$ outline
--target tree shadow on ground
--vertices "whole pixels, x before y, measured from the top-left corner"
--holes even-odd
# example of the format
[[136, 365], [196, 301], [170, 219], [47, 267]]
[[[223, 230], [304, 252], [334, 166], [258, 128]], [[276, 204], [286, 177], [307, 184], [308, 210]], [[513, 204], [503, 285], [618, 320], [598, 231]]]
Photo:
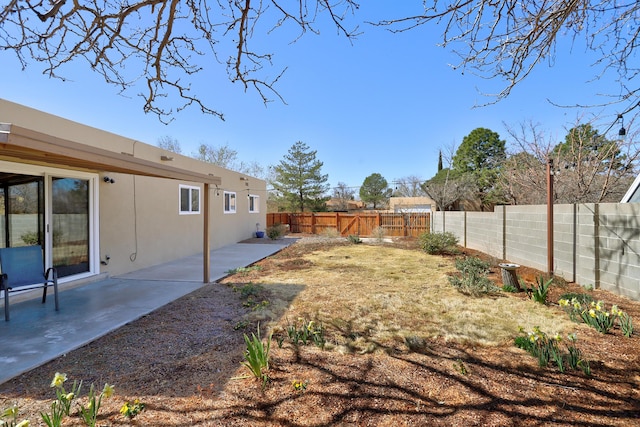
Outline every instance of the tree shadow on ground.
[[[339, 357], [327, 352], [293, 350], [279, 362], [286, 362], [282, 371], [276, 371], [267, 390], [259, 395], [235, 388], [234, 405], [218, 409], [220, 416], [244, 422], [248, 425], [315, 426], [350, 425], [477, 425], [562, 425], [587, 426], [637, 425], [640, 404], [629, 395], [619, 395], [609, 390], [608, 384], [624, 381], [633, 389], [633, 373], [600, 365], [592, 378], [577, 372], [560, 373], [517, 362], [508, 365], [488, 363], [472, 349], [442, 346], [422, 354], [414, 353], [397, 354], [385, 359], [373, 354], [361, 356]], [[307, 373], [318, 380], [301, 393], [293, 393], [286, 375], [289, 370]], [[294, 418], [296, 407], [312, 408], [313, 420]], [[389, 368], [406, 372], [400, 381], [391, 381], [385, 374]], [[465, 366], [465, 373], [460, 372], [459, 366]]]
[[[83, 381], [86, 393], [92, 383], [100, 389], [104, 383], [115, 384], [117, 393], [123, 395], [161, 395], [169, 397], [185, 397], [204, 392], [214, 394], [221, 391], [240, 366], [246, 346], [243, 337], [244, 333], [256, 332], [257, 323], [255, 315], [260, 314], [260, 308], [253, 304], [246, 304], [246, 298], [235, 286], [216, 283], [205, 286], [146, 315], [86, 345], [7, 382], [0, 386], [0, 397], [9, 400], [17, 398], [50, 399], [56, 395], [50, 387], [51, 380], [56, 372], [66, 373], [70, 381]], [[285, 295], [292, 300], [305, 287], [298, 285], [286, 285], [287, 292], [278, 292], [279, 298]], [[280, 301], [278, 307], [269, 310], [268, 317], [283, 315], [289, 301]], [[261, 298], [269, 299], [265, 293]]]

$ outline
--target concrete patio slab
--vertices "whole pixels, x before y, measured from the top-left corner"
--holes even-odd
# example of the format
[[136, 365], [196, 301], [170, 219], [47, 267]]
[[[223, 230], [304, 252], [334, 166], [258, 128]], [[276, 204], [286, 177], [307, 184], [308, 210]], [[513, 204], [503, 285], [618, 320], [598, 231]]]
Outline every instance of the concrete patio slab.
[[[202, 281], [202, 258], [200, 254], [191, 257], [76, 287], [72, 287], [60, 292], [60, 311], [54, 311], [52, 294], [45, 305], [37, 298], [19, 302], [11, 305], [11, 318], [9, 322], [0, 321], [0, 384], [84, 345], [177, 299], [205, 285]], [[273, 254], [293, 243], [297, 239], [284, 239], [267, 243], [239, 243], [211, 251], [211, 283], [226, 276], [229, 270], [247, 266]]]

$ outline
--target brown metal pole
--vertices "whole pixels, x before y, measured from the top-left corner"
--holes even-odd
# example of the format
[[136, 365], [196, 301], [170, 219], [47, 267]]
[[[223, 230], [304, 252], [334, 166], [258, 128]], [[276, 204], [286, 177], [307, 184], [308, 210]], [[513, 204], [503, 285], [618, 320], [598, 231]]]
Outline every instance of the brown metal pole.
[[551, 276], [553, 275], [554, 265], [554, 238], [553, 201], [553, 159], [549, 158], [547, 164], [547, 252], [548, 264], [547, 273]]
[[209, 198], [210, 187], [208, 183], [204, 183], [204, 190], [202, 207], [203, 211], [203, 283], [210, 283], [210, 249], [209, 229], [210, 215], [210, 196]]

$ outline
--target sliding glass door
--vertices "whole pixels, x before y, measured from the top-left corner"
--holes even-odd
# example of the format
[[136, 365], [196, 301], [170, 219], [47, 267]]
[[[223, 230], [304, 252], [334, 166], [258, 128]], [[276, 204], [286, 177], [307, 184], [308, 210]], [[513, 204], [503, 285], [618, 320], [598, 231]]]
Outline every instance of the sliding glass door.
[[62, 178], [52, 177], [51, 225], [52, 251], [52, 265], [57, 269], [59, 278], [90, 271], [89, 257], [90, 253], [89, 239], [90, 235], [90, 216], [89, 180], [74, 178]]
[[47, 267], [56, 267], [59, 277], [95, 272], [97, 268], [92, 256], [96, 251], [96, 233], [92, 216], [98, 208], [93, 205], [95, 198], [93, 194], [97, 190], [95, 176], [70, 171], [69, 176], [56, 170], [42, 171], [34, 167], [17, 167], [14, 173], [9, 167], [2, 168], [0, 163], [0, 247], [14, 247], [36, 245], [42, 246]]

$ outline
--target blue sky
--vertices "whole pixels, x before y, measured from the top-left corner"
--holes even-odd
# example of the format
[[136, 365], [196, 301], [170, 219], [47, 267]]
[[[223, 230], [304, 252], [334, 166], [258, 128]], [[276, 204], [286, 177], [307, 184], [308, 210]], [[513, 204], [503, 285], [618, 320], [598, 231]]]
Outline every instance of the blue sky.
[[[513, 127], [530, 120], [561, 140], [583, 110], [554, 107], [549, 101], [565, 105], [602, 103], [605, 99], [598, 94], [619, 92], [616, 82], [592, 79], [597, 72], [590, 66], [597, 58], [579, 48], [570, 49], [568, 42], [560, 43], [553, 67], [543, 63], [504, 100], [489, 106], [473, 108], [490, 100], [482, 95], [502, 87], [503, 82], [483, 80], [469, 73], [455, 71], [447, 65], [457, 60], [451, 51], [437, 46], [441, 39], [442, 27], [430, 24], [407, 33], [393, 34], [384, 29], [361, 25], [362, 34], [352, 44], [324, 22], [320, 35], [308, 34], [294, 44], [288, 43], [297, 36], [297, 32], [284, 30], [255, 42], [275, 54], [273, 75], [286, 66], [287, 70], [277, 86], [287, 105], [276, 100], [265, 107], [257, 93], [230, 82], [215, 67], [203, 73], [193, 82], [200, 98], [211, 107], [224, 113], [226, 121], [202, 114], [195, 106], [176, 114], [169, 125], [162, 124], [155, 115], [145, 115], [142, 110], [143, 103], [134, 90], [126, 97], [91, 73], [85, 63], [78, 63], [69, 68], [69, 80], [65, 82], [43, 76], [39, 64], [31, 64], [24, 72], [12, 52], [0, 52], [2, 83], [0, 97], [92, 126], [155, 145], [160, 137], [169, 136], [180, 141], [183, 153], [189, 155], [202, 143], [218, 146], [227, 144], [238, 152], [238, 159], [247, 162], [255, 161], [265, 166], [277, 164], [296, 141], [302, 141], [315, 150], [332, 187], [340, 181], [357, 188], [372, 173], [381, 173], [390, 182], [412, 175], [427, 179], [436, 174], [439, 149], [459, 144], [476, 127], [490, 128], [509, 142], [504, 123]], [[363, 5], [357, 18], [364, 20], [400, 14], [394, 1], [384, 5]], [[605, 130], [625, 104], [586, 112], [587, 116], [598, 115]]]

